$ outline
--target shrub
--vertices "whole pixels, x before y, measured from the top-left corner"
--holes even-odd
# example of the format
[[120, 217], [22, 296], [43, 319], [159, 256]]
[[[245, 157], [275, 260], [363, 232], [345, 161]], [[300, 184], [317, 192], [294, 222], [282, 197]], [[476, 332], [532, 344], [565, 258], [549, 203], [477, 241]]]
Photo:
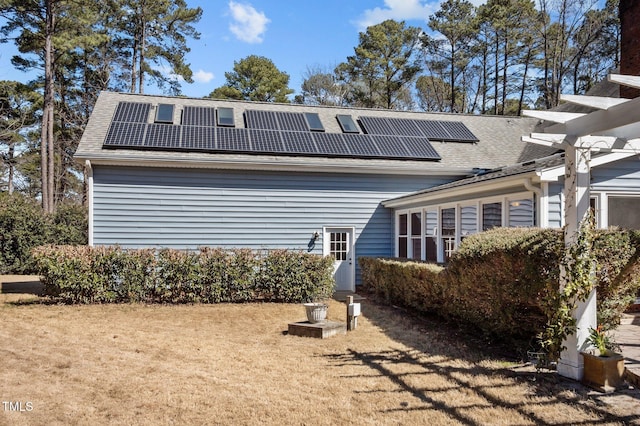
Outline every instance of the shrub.
[[333, 263], [331, 259], [300, 252], [281, 250], [269, 252], [257, 252], [246, 249], [227, 250], [204, 248], [197, 252], [166, 249], [158, 251], [149, 249], [137, 250], [124, 250], [117, 247], [49, 246], [37, 247], [34, 252], [47, 294], [65, 303], [106, 303], [121, 302], [188, 303], [246, 302], [258, 300], [296, 303], [330, 295], [333, 289]]
[[87, 244], [87, 212], [83, 206], [71, 204], [61, 204], [54, 215], [45, 215], [40, 206], [36, 201], [20, 194], [0, 194], [0, 274], [27, 274], [35, 272], [35, 263], [31, 255], [31, 250], [35, 247], [45, 244]]
[[[561, 230], [521, 228], [498, 228], [466, 238], [445, 268], [418, 262], [384, 259], [360, 258], [363, 285], [388, 302], [402, 305], [452, 318], [474, 326], [494, 339], [510, 343], [523, 352], [527, 350], [539, 334], [554, 317], [559, 286], [559, 267], [564, 251], [564, 238]], [[640, 232], [613, 230], [597, 230], [592, 253], [596, 263], [596, 279], [598, 302], [599, 322], [606, 329], [615, 328], [621, 314], [638, 291], [640, 284]]]

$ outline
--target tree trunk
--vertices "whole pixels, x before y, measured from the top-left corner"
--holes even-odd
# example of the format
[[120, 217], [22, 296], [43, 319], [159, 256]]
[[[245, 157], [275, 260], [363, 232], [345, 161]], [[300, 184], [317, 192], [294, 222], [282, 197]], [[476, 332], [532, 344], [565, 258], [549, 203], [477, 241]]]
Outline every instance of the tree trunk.
[[14, 180], [14, 163], [13, 163], [15, 152], [15, 148], [13, 143], [10, 142], [8, 152], [8, 162], [7, 160], [9, 170], [8, 175], [8, 192], [10, 196], [14, 191], [13, 178]]

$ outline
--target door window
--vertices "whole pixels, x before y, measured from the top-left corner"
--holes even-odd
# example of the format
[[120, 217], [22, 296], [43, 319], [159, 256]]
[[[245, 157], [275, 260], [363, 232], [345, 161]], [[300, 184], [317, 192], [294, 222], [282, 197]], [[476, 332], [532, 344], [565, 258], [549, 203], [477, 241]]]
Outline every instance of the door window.
[[330, 232], [330, 254], [335, 260], [342, 261], [347, 260], [348, 246], [348, 238], [346, 232]]

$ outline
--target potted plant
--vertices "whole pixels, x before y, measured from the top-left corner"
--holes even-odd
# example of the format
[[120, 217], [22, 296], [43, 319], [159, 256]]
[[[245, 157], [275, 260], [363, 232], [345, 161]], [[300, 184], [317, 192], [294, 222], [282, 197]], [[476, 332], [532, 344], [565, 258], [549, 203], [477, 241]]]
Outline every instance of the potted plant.
[[307, 319], [311, 323], [324, 323], [326, 320], [328, 308], [328, 303], [323, 300], [314, 302], [304, 303]]
[[590, 333], [587, 342], [595, 348], [595, 353], [581, 352], [584, 360], [584, 369], [583, 382], [587, 385], [603, 392], [612, 392], [617, 387], [623, 384], [624, 366], [624, 359], [621, 354], [614, 351], [618, 346], [600, 324], [597, 328], [590, 328]]

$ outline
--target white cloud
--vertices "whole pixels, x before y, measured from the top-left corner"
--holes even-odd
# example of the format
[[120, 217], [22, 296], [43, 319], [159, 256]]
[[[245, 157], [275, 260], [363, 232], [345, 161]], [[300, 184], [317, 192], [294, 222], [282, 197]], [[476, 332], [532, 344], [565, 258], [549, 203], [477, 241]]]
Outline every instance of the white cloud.
[[230, 0], [229, 7], [233, 21], [229, 26], [230, 31], [240, 40], [249, 43], [261, 43], [268, 23], [271, 22], [263, 12], [258, 12], [254, 7], [249, 4], [241, 4]]
[[193, 73], [193, 78], [195, 82], [200, 83], [208, 83], [212, 80], [214, 79], [214, 74], [210, 72], [205, 71], [201, 69], [200, 69]]
[[[417, 20], [428, 21], [430, 16], [440, 9], [440, 5], [443, 0], [384, 0], [385, 7], [377, 7], [373, 9], [368, 9], [364, 11], [361, 17], [354, 22], [359, 31], [364, 31], [369, 26], [378, 24], [388, 19], [392, 19], [400, 21], [405, 20]], [[476, 6], [486, 3], [486, 0], [469, 0]]]
[[369, 26], [378, 24], [389, 19], [400, 20], [421, 20], [426, 21], [439, 7], [439, 1], [428, 1], [424, 3], [420, 0], [384, 0], [385, 6], [365, 10], [360, 18], [355, 21], [359, 31], [363, 31]]

